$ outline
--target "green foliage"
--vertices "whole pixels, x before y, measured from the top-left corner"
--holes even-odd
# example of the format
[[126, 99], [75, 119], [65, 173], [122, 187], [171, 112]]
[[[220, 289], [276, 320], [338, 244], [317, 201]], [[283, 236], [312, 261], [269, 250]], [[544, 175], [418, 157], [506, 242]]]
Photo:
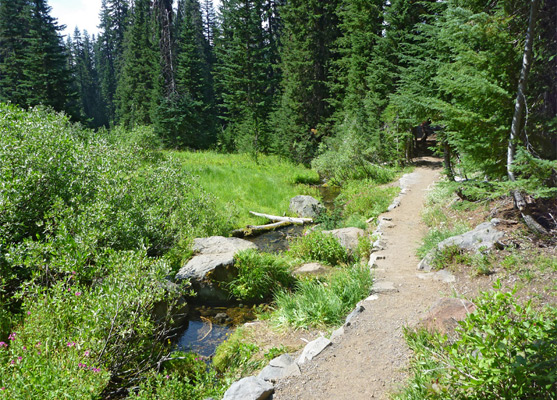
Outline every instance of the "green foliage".
[[264, 360], [256, 360], [252, 357], [259, 352], [259, 347], [253, 343], [248, 343], [243, 340], [243, 329], [239, 327], [229, 339], [221, 344], [216, 350], [213, 360], [213, 367], [220, 372], [227, 372], [228, 375], [238, 377], [244, 376], [254, 371], [263, 366]]
[[346, 314], [363, 298], [369, 295], [373, 281], [368, 267], [357, 265], [352, 267], [347, 267], [337, 271], [324, 282], [317, 280], [303, 280], [299, 281], [295, 292], [281, 292], [277, 294], [275, 300], [276, 308], [270, 319], [279, 326], [299, 328], [331, 326], [341, 323]]
[[294, 257], [307, 261], [312, 261], [323, 262], [333, 266], [343, 263], [348, 262], [349, 256], [345, 249], [340, 244], [338, 240], [331, 234], [325, 234], [319, 231], [315, 231], [298, 238], [294, 238], [290, 245], [289, 253]]
[[290, 272], [290, 267], [286, 261], [281, 257], [272, 254], [262, 253], [252, 250], [248, 250], [237, 253], [234, 257], [235, 262], [234, 265], [238, 271], [238, 275], [234, 280], [230, 282], [228, 289], [235, 299], [242, 302], [262, 302], [271, 298], [276, 291], [289, 288], [294, 284], [295, 280]]
[[484, 293], [476, 300], [477, 310], [468, 316], [456, 331], [457, 337], [455, 341], [447, 341], [445, 337], [424, 332], [407, 332], [407, 341], [416, 354], [413, 364], [414, 379], [405, 392], [396, 398], [403, 399], [555, 399], [557, 391], [557, 367], [554, 360], [557, 355], [557, 343], [555, 339], [557, 333], [556, 310], [551, 308], [540, 311], [535, 310], [530, 304], [521, 305], [514, 298], [513, 293], [504, 293], [497, 290], [492, 293]]
[[221, 154], [214, 152], [177, 152], [168, 154], [178, 163], [182, 165], [185, 170], [198, 177], [198, 182], [208, 192], [214, 195], [217, 203], [217, 209], [225, 210], [230, 219], [230, 224], [235, 227], [257, 224], [261, 222], [258, 218], [251, 216], [248, 211], [255, 211], [275, 215], [282, 215], [289, 207], [289, 202], [292, 197], [301, 194], [317, 196], [317, 190], [295, 184], [299, 176], [305, 176], [311, 179], [318, 179], [317, 173], [306, 168], [275, 156], [268, 156], [260, 155], [256, 164], [248, 154]]
[[355, 214], [362, 216], [367, 219], [377, 216], [386, 210], [400, 190], [398, 187], [377, 187], [377, 183], [368, 179], [363, 180], [347, 182], [341, 193], [336, 200], [337, 204], [343, 206], [343, 213], [344, 219]]
[[429, 253], [432, 249], [436, 248], [439, 243], [448, 238], [454, 236], [464, 233], [469, 230], [467, 226], [463, 224], [457, 224], [454, 228], [450, 229], [450, 228], [441, 227], [437, 228], [431, 228], [428, 232], [424, 238], [424, 243], [418, 248], [417, 252], [419, 257], [422, 258]]

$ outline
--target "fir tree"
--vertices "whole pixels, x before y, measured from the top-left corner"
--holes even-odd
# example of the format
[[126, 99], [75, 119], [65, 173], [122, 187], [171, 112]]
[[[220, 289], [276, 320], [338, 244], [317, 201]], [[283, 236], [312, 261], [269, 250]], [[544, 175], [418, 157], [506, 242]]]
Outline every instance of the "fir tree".
[[128, 126], [152, 123], [153, 110], [156, 106], [158, 99], [157, 83], [160, 57], [157, 46], [153, 42], [152, 18], [150, 0], [137, 0], [133, 9], [131, 24], [125, 34], [121, 71], [116, 92], [116, 118], [118, 122]]
[[67, 67], [67, 54], [59, 32], [63, 27], [59, 26], [54, 18], [50, 16], [50, 9], [45, 0], [24, 1], [20, 0], [13, 1], [3, 0], [0, 5], [0, 99], [4, 101], [11, 101], [25, 107], [41, 104], [50, 106], [59, 111], [67, 109], [69, 98], [70, 74]]
[[223, 117], [225, 124], [224, 134], [220, 136], [221, 144], [224, 148], [250, 152], [256, 155], [260, 152], [269, 150], [270, 132], [268, 119], [273, 102], [272, 87], [273, 83], [269, 74], [272, 68], [270, 64], [270, 50], [267, 31], [264, 27], [268, 22], [265, 18], [263, 0], [224, 0], [221, 9], [222, 16], [220, 37], [217, 43], [218, 59], [217, 74], [222, 105]]
[[334, 44], [340, 33], [336, 11], [339, 4], [339, 0], [293, 0], [286, 3], [281, 9], [282, 20], [284, 25], [281, 56], [282, 78], [282, 97], [279, 109], [274, 116], [276, 131], [275, 145], [276, 151], [290, 157], [299, 162], [308, 162], [313, 158], [318, 145], [329, 132], [327, 122], [333, 111], [329, 104], [330, 95], [328, 81], [331, 71], [331, 64], [337, 57]]
[[115, 122], [116, 112], [115, 96], [117, 85], [121, 72], [121, 60], [124, 48], [124, 37], [128, 24], [129, 5], [127, 0], [103, 0], [101, 8], [100, 21], [100, 27], [101, 31], [95, 44], [95, 55], [100, 84], [101, 97], [109, 122]]

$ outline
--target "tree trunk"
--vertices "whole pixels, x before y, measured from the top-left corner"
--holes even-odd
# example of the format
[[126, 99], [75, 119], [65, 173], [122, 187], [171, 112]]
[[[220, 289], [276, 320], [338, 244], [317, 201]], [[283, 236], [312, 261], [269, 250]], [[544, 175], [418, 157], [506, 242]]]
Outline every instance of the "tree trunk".
[[[540, 0], [531, 0], [529, 23], [526, 36], [525, 47], [521, 72], [518, 85], [517, 95], [508, 146], [507, 159], [507, 171], [508, 179], [513, 182], [517, 181], [512, 168], [514, 162], [518, 137], [523, 124], [523, 117], [525, 106], [525, 94], [528, 76], [531, 65], [533, 44], [534, 32], [538, 9]], [[528, 227], [534, 231], [541, 234], [548, 234], [547, 230], [536, 221], [531, 214], [527, 203], [524, 198], [523, 194], [518, 190], [513, 190], [512, 194], [514, 198], [515, 205], [521, 213], [524, 220]]]

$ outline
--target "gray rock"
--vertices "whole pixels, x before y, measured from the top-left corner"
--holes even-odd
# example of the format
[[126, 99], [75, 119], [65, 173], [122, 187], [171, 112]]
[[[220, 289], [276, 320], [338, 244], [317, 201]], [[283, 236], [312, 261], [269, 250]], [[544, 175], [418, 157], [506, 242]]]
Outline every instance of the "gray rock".
[[441, 270], [437, 272], [433, 275], [433, 280], [438, 281], [440, 281], [444, 283], [451, 283], [456, 282], [456, 277], [450, 272], [446, 270]]
[[325, 210], [325, 207], [316, 199], [310, 196], [299, 195], [295, 197], [290, 200], [290, 205], [289, 210], [300, 217], [305, 218], [315, 218], [320, 213]]
[[431, 251], [422, 259], [418, 265], [417, 269], [429, 272], [433, 268], [432, 263], [437, 252], [441, 251], [450, 246], [456, 246], [463, 250], [479, 253], [483, 250], [491, 250], [493, 247], [500, 246], [500, 240], [504, 235], [504, 233], [496, 229], [496, 225], [500, 222], [496, 219], [491, 220], [493, 221], [483, 223], [479, 225], [474, 229], [466, 233], [448, 238], [439, 243], [437, 247]]
[[418, 323], [417, 327], [426, 329], [431, 332], [438, 332], [442, 334], [447, 334], [449, 337], [453, 335], [455, 330], [458, 325], [458, 321], [464, 320], [468, 314], [474, 312], [476, 308], [474, 304], [467, 300], [454, 298], [441, 298], [431, 308], [423, 319]]
[[350, 326], [354, 318], [356, 317], [364, 311], [365, 311], [365, 307], [361, 305], [359, 305], [346, 317], [345, 321], [344, 326]]
[[333, 342], [334, 342], [343, 335], [344, 335], [345, 331], [344, 326], [341, 326], [341, 327], [337, 329], [331, 334], [330, 341]]
[[232, 237], [228, 238], [220, 236], [215, 236], [211, 237], [194, 239], [193, 250], [194, 252], [202, 254], [211, 254], [236, 253], [242, 250], [251, 249], [257, 249], [256, 245], [246, 240]]
[[374, 293], [394, 293], [400, 291], [395, 287], [393, 282], [383, 281], [378, 281], [373, 284], [372, 291]]
[[218, 280], [226, 280], [230, 271], [230, 267], [232, 267], [234, 262], [234, 253], [226, 253], [222, 254], [204, 254], [193, 257], [184, 267], [180, 269], [176, 276], [177, 280], [186, 279], [191, 279], [192, 283], [200, 282], [206, 279], [208, 274], [212, 274], [211, 278]]
[[353, 254], [357, 251], [359, 239], [359, 237], [363, 236], [367, 233], [365, 231], [359, 228], [349, 227], [351, 228], [344, 228], [328, 231], [323, 231], [324, 234], [328, 234], [332, 235], [337, 238], [342, 247], [343, 247], [347, 250], [349, 254]]
[[332, 268], [328, 266], [323, 265], [319, 263], [308, 263], [303, 265], [294, 271], [292, 275], [325, 275], [331, 272]]
[[301, 354], [297, 361], [299, 365], [311, 360], [322, 352], [322, 351], [333, 343], [330, 340], [324, 337], [321, 337], [307, 344]]
[[264, 380], [257, 377], [252, 376], [240, 380], [231, 385], [231, 386], [224, 394], [223, 400], [264, 400], [270, 397], [274, 390], [272, 385]]
[[292, 376], [300, 376], [301, 372], [298, 366], [293, 358], [288, 354], [284, 354], [272, 360], [260, 373], [258, 377], [264, 380], [271, 382], [276, 382], [281, 379]]

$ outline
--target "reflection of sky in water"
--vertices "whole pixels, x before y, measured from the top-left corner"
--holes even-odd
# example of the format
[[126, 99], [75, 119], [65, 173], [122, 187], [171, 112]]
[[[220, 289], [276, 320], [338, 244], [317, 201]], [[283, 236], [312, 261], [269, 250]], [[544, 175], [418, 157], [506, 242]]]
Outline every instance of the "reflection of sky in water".
[[177, 345], [180, 351], [192, 352], [208, 357], [213, 355], [217, 346], [223, 342], [227, 337], [226, 335], [233, 332], [233, 328], [224, 325], [210, 324], [200, 321], [189, 321], [188, 327], [179, 339]]

